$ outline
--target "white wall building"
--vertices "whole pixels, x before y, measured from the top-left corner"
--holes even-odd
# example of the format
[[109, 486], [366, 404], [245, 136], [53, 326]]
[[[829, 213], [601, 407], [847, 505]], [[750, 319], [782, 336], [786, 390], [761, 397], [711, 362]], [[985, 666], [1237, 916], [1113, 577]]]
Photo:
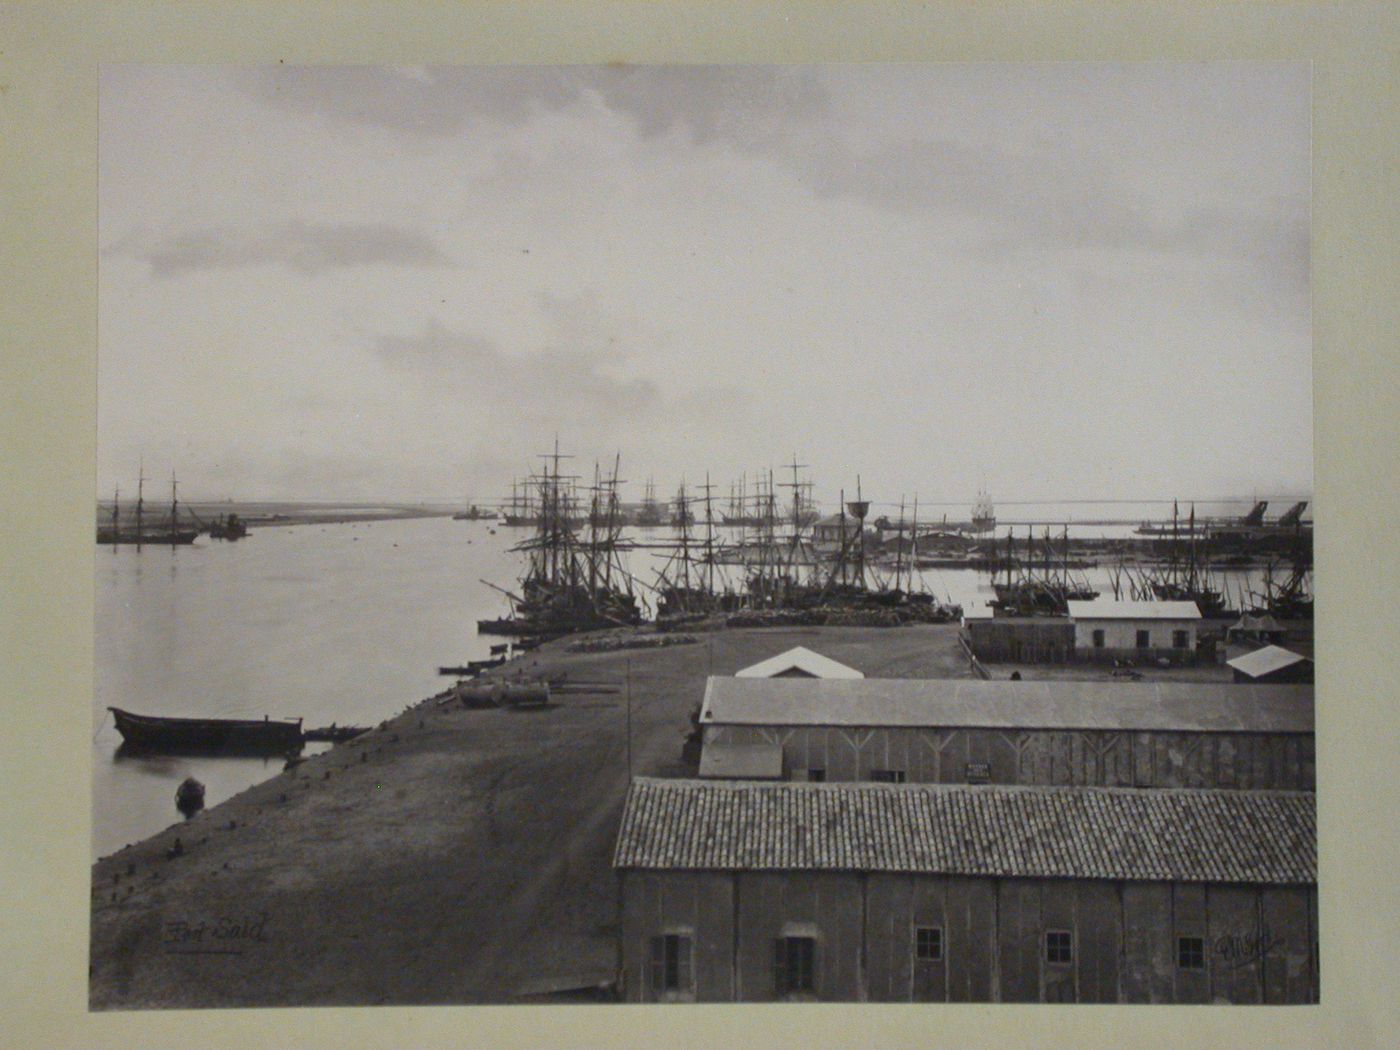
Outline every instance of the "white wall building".
[[1172, 601], [1123, 601], [1098, 599], [1093, 601], [1068, 601], [1068, 612], [1074, 623], [1076, 656], [1082, 658], [1171, 658], [1189, 662], [1195, 658], [1200, 611], [1194, 602]]

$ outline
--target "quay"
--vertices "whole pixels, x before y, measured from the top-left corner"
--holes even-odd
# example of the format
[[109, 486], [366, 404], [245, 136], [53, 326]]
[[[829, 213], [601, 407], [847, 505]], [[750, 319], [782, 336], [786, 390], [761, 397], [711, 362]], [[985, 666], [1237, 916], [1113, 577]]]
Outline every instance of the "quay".
[[89, 1004], [94, 1010], [255, 1006], [498, 1003], [593, 998], [616, 977], [618, 962], [618, 886], [611, 864], [629, 778], [695, 775], [682, 761], [682, 746], [709, 673], [725, 675], [795, 646], [808, 646], [877, 678], [954, 678], [971, 676], [955, 623], [894, 628], [804, 627], [718, 630], [701, 634], [696, 644], [568, 654], [569, 638], [550, 642], [491, 673], [572, 680], [543, 706], [468, 709], [444, 693], [417, 703], [364, 735], [318, 754], [214, 807], [97, 861], [92, 869]]

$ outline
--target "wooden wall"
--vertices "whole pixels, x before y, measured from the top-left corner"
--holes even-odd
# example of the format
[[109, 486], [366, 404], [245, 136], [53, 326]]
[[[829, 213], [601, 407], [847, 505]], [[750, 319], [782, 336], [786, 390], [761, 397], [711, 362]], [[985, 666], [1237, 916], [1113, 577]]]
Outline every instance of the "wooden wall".
[[811, 768], [824, 769], [826, 781], [869, 781], [874, 770], [902, 770], [909, 783], [969, 783], [969, 767], [985, 767], [989, 783], [1046, 785], [1172, 787], [1296, 790], [1315, 790], [1315, 758], [1313, 734], [1094, 731], [1090, 730], [1004, 730], [977, 728], [860, 727], [797, 726], [779, 727], [706, 725], [705, 743], [776, 744], [783, 748], [785, 778], [803, 781]]
[[[650, 999], [645, 967], [650, 936], [692, 923], [696, 930], [696, 998], [702, 1001], [770, 1001], [774, 998], [773, 943], [789, 923], [811, 924], [818, 933], [817, 998], [828, 1001], [915, 1001], [1135, 1003], [1312, 1003], [1318, 1000], [1316, 888], [1286, 887], [811, 872], [713, 873], [624, 872], [623, 877], [623, 961], [628, 1000]], [[1070, 964], [1047, 963], [1043, 934], [1052, 928], [1073, 934], [1073, 960]], [[915, 960], [915, 927], [933, 926], [943, 930], [943, 959]], [[1201, 937], [1204, 967], [1186, 970], [1176, 965], [1179, 936]]]

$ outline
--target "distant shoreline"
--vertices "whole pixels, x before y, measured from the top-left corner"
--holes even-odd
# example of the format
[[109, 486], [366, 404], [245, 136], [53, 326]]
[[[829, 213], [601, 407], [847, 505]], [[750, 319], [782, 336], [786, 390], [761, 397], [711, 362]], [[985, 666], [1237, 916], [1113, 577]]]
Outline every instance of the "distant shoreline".
[[[250, 530], [269, 527], [316, 524], [330, 524], [441, 517], [449, 517], [460, 508], [447, 505], [400, 505], [388, 503], [305, 503], [270, 501], [251, 502], [192, 502], [180, 504], [181, 521], [207, 524], [231, 514], [237, 515]], [[146, 519], [153, 527], [168, 519], [168, 508], [153, 501], [148, 506]], [[100, 504], [97, 515], [98, 525], [108, 525], [111, 521], [111, 503]], [[122, 503], [120, 520], [124, 526], [134, 521], [134, 504]]]

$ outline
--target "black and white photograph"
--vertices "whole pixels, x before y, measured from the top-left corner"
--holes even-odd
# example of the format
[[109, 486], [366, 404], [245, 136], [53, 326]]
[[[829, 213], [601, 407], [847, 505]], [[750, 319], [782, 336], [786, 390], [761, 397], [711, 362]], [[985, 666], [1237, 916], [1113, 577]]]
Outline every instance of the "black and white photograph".
[[1317, 1004], [1321, 998], [1314, 664], [1313, 514], [1312, 71], [1305, 61], [1215, 61], [429, 66], [109, 63], [98, 77], [97, 406], [88, 1008], [94, 1012], [232, 1007], [631, 1003], [940, 1003]]

